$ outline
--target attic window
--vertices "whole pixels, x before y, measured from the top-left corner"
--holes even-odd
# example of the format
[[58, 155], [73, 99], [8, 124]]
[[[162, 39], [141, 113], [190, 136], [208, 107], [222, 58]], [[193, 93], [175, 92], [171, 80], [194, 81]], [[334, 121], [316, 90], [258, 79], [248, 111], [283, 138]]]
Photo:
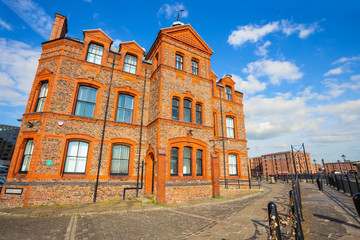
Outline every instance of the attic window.
[[97, 64], [101, 64], [103, 53], [103, 46], [92, 43], [89, 46], [87, 58], [87, 61], [93, 63]]
[[136, 57], [132, 55], [128, 54], [125, 56], [124, 71], [129, 73], [136, 74], [137, 62], [137, 57]]

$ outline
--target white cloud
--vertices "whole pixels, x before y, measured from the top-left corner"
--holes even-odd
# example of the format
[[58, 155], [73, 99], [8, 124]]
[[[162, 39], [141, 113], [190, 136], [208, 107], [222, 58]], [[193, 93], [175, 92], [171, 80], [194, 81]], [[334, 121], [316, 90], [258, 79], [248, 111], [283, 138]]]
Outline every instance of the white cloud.
[[304, 39], [308, 37], [309, 35], [314, 33], [318, 30], [320, 30], [318, 23], [316, 22], [308, 25], [304, 24], [298, 24], [288, 20], [284, 19], [279, 21], [270, 22], [262, 26], [257, 25], [255, 24], [251, 24], [243, 26], [238, 26], [236, 30], [232, 31], [229, 37], [227, 42], [231, 45], [235, 47], [240, 46], [248, 41], [254, 43], [260, 41], [265, 36], [271, 33], [280, 31], [288, 36], [292, 34], [297, 33], [299, 38]]
[[263, 37], [268, 34], [272, 32], [280, 30], [279, 29], [279, 23], [277, 20], [276, 22], [272, 22], [267, 24], [263, 26], [254, 25], [250, 24], [245, 26], [238, 26], [238, 30], [232, 31], [231, 35], [228, 38], [228, 43], [233, 46], [239, 46], [243, 44], [248, 41], [253, 42], [253, 43], [259, 41]]
[[168, 19], [177, 17], [177, 11], [184, 10], [180, 12], [180, 17], [183, 18], [187, 18], [189, 13], [183, 3], [177, 3], [177, 2], [172, 5], [168, 4], [164, 4], [158, 11], [157, 13], [157, 17], [160, 17], [161, 15], [165, 15], [165, 18]]
[[22, 42], [1, 38], [0, 39], [0, 84], [1, 88], [0, 97], [0, 104], [9, 106], [20, 105], [26, 105], [29, 92], [30, 91], [35, 74], [41, 52], [41, 48], [34, 48]]
[[360, 74], [356, 74], [358, 75], [354, 75], [349, 78], [353, 81], [360, 81]]
[[332, 69], [325, 73], [324, 76], [337, 75], [341, 74], [343, 73], [343, 69], [341, 67], [337, 67], [339, 68]]
[[318, 121], [307, 121], [308, 111], [304, 99], [300, 98], [293, 98], [285, 96], [285, 95], [272, 98], [268, 98], [264, 96], [260, 95], [245, 100], [244, 107], [246, 119], [247, 119], [246, 124], [247, 137], [249, 140], [274, 138], [306, 129], [317, 126]]
[[271, 42], [270, 41], [266, 41], [263, 45], [257, 47], [257, 51], [256, 49], [255, 52], [256, 55], [266, 57], [267, 55], [268, 50], [266, 48], [271, 45]]
[[337, 60], [332, 63], [333, 65], [336, 64], [343, 63], [351, 61], [360, 61], [360, 56], [357, 56], [353, 57], [343, 57]]
[[234, 74], [230, 74], [232, 75], [232, 79], [236, 82], [235, 89], [246, 94], [253, 94], [259, 92], [260, 92], [266, 89], [266, 83], [262, 82], [259, 81], [255, 76], [251, 75], [250, 74], [247, 78], [247, 81], [243, 80], [241, 77]]
[[298, 32], [298, 34], [299, 38], [303, 39], [308, 37], [311, 34], [315, 33], [316, 30], [319, 29], [319, 26], [317, 22], [308, 25], [308, 26], [305, 24], [298, 24], [291, 22], [293, 21], [285, 20], [281, 20], [281, 24], [282, 32], [288, 36], [294, 33]]
[[360, 99], [358, 100], [351, 100], [337, 104], [331, 104], [320, 106], [319, 105], [316, 109], [317, 113], [322, 114], [329, 114], [336, 118], [338, 118], [342, 121], [348, 123], [360, 120]]
[[13, 30], [10, 24], [6, 23], [5, 21], [0, 18], [0, 28], [2, 29], [6, 29], [8, 31], [12, 31]]
[[255, 62], [250, 62], [252, 63], [247, 64], [247, 67], [243, 69], [243, 72], [251, 74], [258, 77], [265, 76], [269, 77], [271, 83], [275, 85], [279, 85], [283, 79], [291, 83], [292, 83], [299, 79], [303, 76], [303, 73], [299, 71], [299, 68], [294, 64], [288, 61], [275, 61], [263, 59]]
[[303, 99], [307, 101], [310, 100], [314, 99], [321, 100], [330, 100], [330, 96], [320, 94], [312, 91], [313, 87], [310, 86], [306, 88], [305, 89], [304, 91], [299, 93], [298, 95], [302, 96]]
[[329, 78], [325, 79], [322, 83], [323, 84], [330, 89], [328, 92], [329, 95], [335, 98], [339, 96], [349, 89], [355, 91], [359, 90], [360, 88], [360, 75], [355, 75], [350, 77], [351, 81], [348, 81], [340, 83], [338, 79], [334, 78]]
[[49, 39], [51, 32], [53, 24], [53, 19], [45, 12], [43, 8], [36, 3], [31, 0], [0, 0], [5, 4], [30, 26], [33, 30], [46, 39]]

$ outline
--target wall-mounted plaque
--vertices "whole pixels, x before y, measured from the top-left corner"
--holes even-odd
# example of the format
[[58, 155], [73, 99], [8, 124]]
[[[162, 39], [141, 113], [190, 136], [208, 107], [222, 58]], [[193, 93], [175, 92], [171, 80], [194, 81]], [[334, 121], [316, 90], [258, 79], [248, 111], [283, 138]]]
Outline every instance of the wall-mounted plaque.
[[21, 195], [23, 191], [23, 188], [6, 188], [5, 190], [5, 194], [10, 194]]

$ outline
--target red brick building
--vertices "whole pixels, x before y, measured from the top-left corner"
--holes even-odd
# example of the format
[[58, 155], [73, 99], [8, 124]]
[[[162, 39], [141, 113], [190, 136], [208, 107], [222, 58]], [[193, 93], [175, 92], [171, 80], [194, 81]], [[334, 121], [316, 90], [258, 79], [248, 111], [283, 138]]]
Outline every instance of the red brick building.
[[285, 152], [281, 152], [268, 154], [253, 158], [249, 158], [251, 165], [251, 175], [254, 176], [258, 175], [267, 176], [278, 174], [295, 174], [294, 167], [295, 162], [296, 169], [298, 174], [303, 174], [307, 173], [307, 166], [310, 173], [315, 173], [316, 169], [315, 170], [315, 165], [311, 163], [310, 153], [306, 153], [306, 158], [303, 152], [294, 152], [294, 157], [291, 151], [287, 151]]
[[340, 162], [338, 159], [338, 162], [329, 163], [325, 163], [325, 169], [326, 173], [358, 173], [357, 165], [352, 162], [349, 160], [348, 160], [345, 162]]
[[[149, 52], [145, 53], [144, 49], [135, 42], [124, 42], [115, 47], [111, 38], [101, 30], [85, 30], [83, 39], [67, 37], [67, 19], [57, 13], [50, 40], [42, 44], [42, 53], [25, 112], [6, 183], [1, 193], [1, 206], [20, 206], [93, 201], [96, 183], [98, 178], [97, 200], [122, 198], [124, 188], [135, 187], [143, 178], [144, 184], [138, 194], [152, 194], [158, 203], [180, 201], [215, 196], [219, 195], [219, 179], [223, 179], [225, 169], [227, 179], [247, 178], [247, 147], [244, 120], [242, 93], [235, 91], [235, 84], [230, 75], [218, 80], [211, 68], [211, 49], [190, 25], [177, 22], [172, 27], [161, 29]], [[223, 128], [225, 137], [225, 160], [221, 143]], [[132, 195], [136, 192], [132, 189], [126, 192]], [[144, 167], [143, 176], [141, 172], [142, 162]]]

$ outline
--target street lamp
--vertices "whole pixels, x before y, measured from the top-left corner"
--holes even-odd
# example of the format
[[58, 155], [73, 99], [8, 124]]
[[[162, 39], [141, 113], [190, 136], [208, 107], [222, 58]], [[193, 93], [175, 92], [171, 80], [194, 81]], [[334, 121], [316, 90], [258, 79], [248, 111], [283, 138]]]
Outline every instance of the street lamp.
[[314, 161], [315, 167], [315, 172], [317, 175], [317, 169], [318, 171], [316, 164], [316, 159], [312, 160]]
[[346, 167], [347, 173], [349, 173], [348, 167], [346, 163], [345, 164], [346, 160], [346, 156], [343, 154], [340, 156], [343, 158], [345, 167]]

